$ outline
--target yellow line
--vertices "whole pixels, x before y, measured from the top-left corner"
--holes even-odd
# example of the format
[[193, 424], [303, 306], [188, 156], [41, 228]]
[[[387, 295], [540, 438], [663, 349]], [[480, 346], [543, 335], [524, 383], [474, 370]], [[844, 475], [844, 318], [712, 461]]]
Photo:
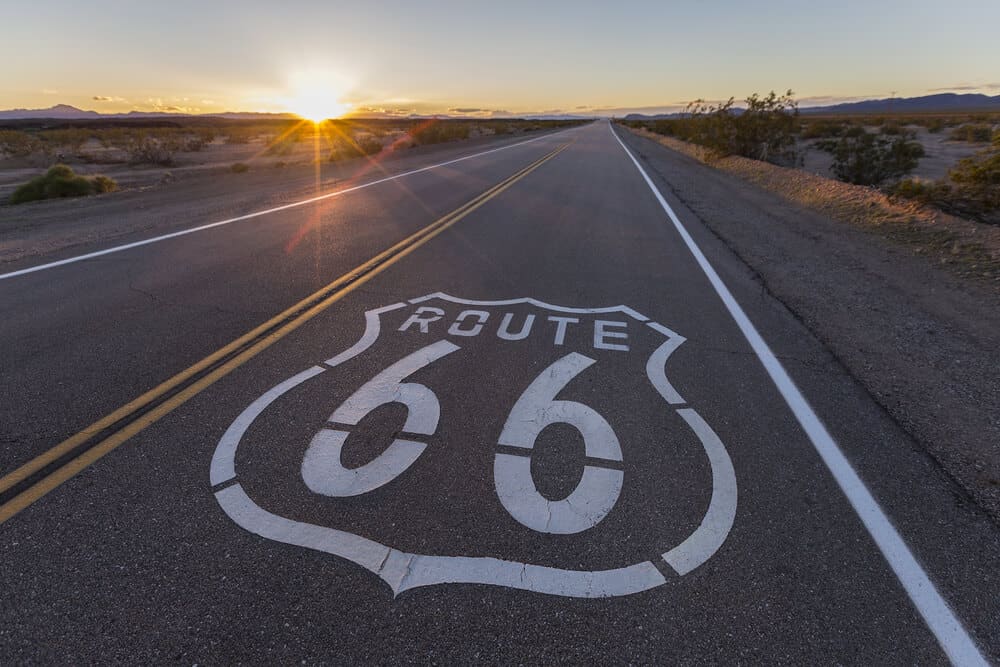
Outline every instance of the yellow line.
[[0, 492], [21, 481], [72, 450], [95, 434], [139, 410], [237, 349], [259, 337], [262, 333], [306, 306], [330, 290], [349, 283], [252, 345], [199, 380], [54, 471], [0, 507], [0, 523], [4, 522], [178, 407], [308, 321], [337, 301], [447, 229], [567, 148], [566, 143], [437, 221], [420, 230], [314, 293], [278, 315], [69, 438], [0, 479]]

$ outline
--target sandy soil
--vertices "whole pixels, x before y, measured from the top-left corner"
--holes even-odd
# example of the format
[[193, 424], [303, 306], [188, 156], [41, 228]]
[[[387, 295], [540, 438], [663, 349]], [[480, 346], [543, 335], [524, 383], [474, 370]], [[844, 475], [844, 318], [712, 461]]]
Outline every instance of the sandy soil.
[[[103, 174], [114, 178], [122, 190], [148, 186], [198, 172], [227, 169], [236, 163], [244, 163], [253, 168], [306, 165], [327, 161], [333, 146], [329, 139], [321, 135], [309, 140], [285, 144], [275, 151], [274, 137], [261, 135], [246, 143], [229, 143], [218, 137], [199, 151], [174, 153], [171, 166], [130, 165], [126, 154], [120, 149], [106, 147], [93, 138], [76, 150], [60, 154], [50, 155], [39, 152], [27, 157], [10, 157], [0, 154], [0, 203], [17, 187], [38, 175], [54, 163], [61, 162], [69, 165], [78, 173], [85, 175]], [[411, 150], [412, 143], [401, 128], [377, 138], [387, 149]], [[374, 136], [364, 132], [356, 132], [353, 139]], [[474, 129], [470, 140], [491, 138], [477, 136]]]

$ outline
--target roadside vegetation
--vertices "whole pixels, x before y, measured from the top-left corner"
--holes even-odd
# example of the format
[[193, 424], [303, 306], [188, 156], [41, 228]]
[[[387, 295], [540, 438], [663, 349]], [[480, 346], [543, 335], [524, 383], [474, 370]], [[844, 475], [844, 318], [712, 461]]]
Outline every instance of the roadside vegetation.
[[10, 203], [19, 204], [39, 200], [68, 197], [74, 197], [111, 192], [117, 189], [117, 184], [113, 179], [103, 176], [86, 177], [76, 174], [68, 165], [58, 164], [48, 169], [46, 173], [31, 180], [27, 183], [17, 188], [10, 197]]
[[837, 139], [823, 139], [816, 144], [819, 148], [833, 154], [832, 170], [841, 181], [858, 185], [877, 186], [908, 174], [917, 167], [919, 159], [926, 154], [920, 142], [913, 141], [914, 134], [895, 125], [885, 125], [878, 134], [869, 132], [863, 127], [855, 126], [845, 129]]
[[304, 144], [319, 143], [323, 153], [332, 160], [376, 154], [385, 149], [392, 150], [497, 135], [515, 135], [534, 131], [559, 128], [583, 122], [574, 120], [472, 119], [334, 119], [318, 125], [293, 119], [238, 120], [195, 117], [184, 119], [104, 119], [97, 121], [9, 121], [0, 125], [0, 159], [27, 158], [65, 162], [159, 166], [175, 166], [179, 155], [198, 153], [213, 145], [262, 145], [261, 155], [286, 156]]
[[949, 172], [945, 179], [934, 181], [925, 181], [917, 179], [905, 179], [892, 186], [889, 192], [897, 197], [910, 200], [982, 222], [1000, 225], [1000, 134], [995, 138], [992, 146], [958, 162]]
[[779, 96], [773, 91], [766, 96], [755, 94], [747, 98], [742, 109], [736, 109], [734, 97], [723, 103], [713, 105], [699, 99], [689, 104], [685, 113], [676, 118], [650, 121], [624, 121], [630, 127], [644, 127], [654, 132], [697, 144], [707, 148], [716, 158], [734, 155], [781, 164], [795, 164], [798, 158], [795, 148], [799, 112], [791, 90]]
[[[950, 113], [858, 115], [812, 115], [800, 112], [790, 90], [784, 95], [750, 96], [739, 109], [732, 99], [713, 106], [699, 100], [689, 105], [685, 112], [670, 118], [620, 121], [625, 125], [696, 144], [706, 149], [709, 160], [736, 155], [784, 166], [799, 166], [807, 149], [823, 151], [831, 155], [830, 173], [842, 182], [879, 188], [885, 194], [981, 222], [1000, 225], [1000, 113]], [[928, 135], [939, 135], [942, 141], [984, 145], [976, 154], [957, 160], [944, 177], [931, 179], [912, 177], [926, 151], [919, 135], [922, 130]]]
[[174, 170], [211, 165], [239, 174], [261, 166], [282, 167], [362, 158], [379, 159], [384, 155], [417, 147], [500, 135], [514, 137], [531, 132], [557, 129], [590, 122], [585, 120], [362, 118], [329, 120], [318, 124], [290, 118], [238, 119], [193, 117], [185, 118], [132, 118], [66, 121], [38, 119], [0, 121], [0, 170], [52, 169], [18, 188], [10, 197], [0, 196], [13, 204], [40, 199], [88, 195], [118, 189], [114, 180], [104, 176], [88, 177], [73, 172], [86, 170], [81, 165], [108, 165], [120, 179], [125, 170], [147, 170], [149, 182], [167, 183], [174, 180]]

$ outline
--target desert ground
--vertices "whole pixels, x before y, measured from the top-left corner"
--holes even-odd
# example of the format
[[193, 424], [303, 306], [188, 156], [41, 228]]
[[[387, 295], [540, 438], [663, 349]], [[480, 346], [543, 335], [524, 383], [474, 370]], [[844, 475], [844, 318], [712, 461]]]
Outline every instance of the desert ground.
[[254, 170], [328, 163], [368, 155], [386, 155], [425, 146], [456, 141], [478, 143], [494, 138], [512, 137], [564, 126], [565, 122], [505, 120], [496, 121], [408, 120], [333, 121], [317, 125], [309, 121], [281, 120], [224, 120], [212, 123], [200, 118], [177, 122], [69, 122], [0, 124], [0, 206], [17, 187], [57, 162], [71, 166], [76, 173], [87, 176], [101, 174], [115, 179], [119, 190], [146, 187], [194, 174], [208, 175], [235, 170], [233, 165], [243, 165]]
[[[990, 142], [972, 142], [952, 139], [948, 132], [930, 132], [926, 128], [915, 125], [908, 125], [903, 127], [915, 133], [915, 138], [924, 148], [925, 156], [919, 159], [919, 164], [912, 173], [913, 177], [930, 180], [937, 180], [945, 178], [948, 172], [962, 159], [970, 157], [990, 146]], [[803, 158], [802, 168], [812, 173], [829, 178], [835, 178], [831, 168], [833, 156], [817, 147], [818, 139], [800, 140], [799, 145]], [[866, 126], [867, 131], [874, 133], [880, 129], [876, 126]]]

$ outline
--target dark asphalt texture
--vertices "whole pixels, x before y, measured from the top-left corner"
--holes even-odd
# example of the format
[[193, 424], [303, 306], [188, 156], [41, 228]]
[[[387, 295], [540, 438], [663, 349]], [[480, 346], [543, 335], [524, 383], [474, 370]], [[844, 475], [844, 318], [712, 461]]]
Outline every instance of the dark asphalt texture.
[[[296, 209], [0, 282], [3, 393], [0, 471], [13, 469], [568, 141], [569, 148], [0, 527], [0, 659], [4, 663], [554, 663], [943, 664], [945, 656], [715, 292], [604, 121], [520, 146]], [[580, 599], [479, 584], [441, 584], [393, 593], [383, 580], [347, 559], [264, 538], [240, 528], [220, 507], [208, 476], [213, 454], [226, 429], [246, 407], [272, 387], [352, 346], [365, 332], [365, 311], [439, 292], [467, 300], [533, 299], [574, 309], [625, 305], [687, 338], [666, 366], [669, 380], [725, 444], [735, 470], [739, 504], [729, 537], [707, 562], [681, 577], [659, 560], [666, 582], [643, 593], [601, 599]], [[646, 379], [646, 359], [663, 338], [623, 314], [580, 315], [557, 346], [548, 311], [527, 305], [495, 306], [477, 337], [450, 335], [447, 327], [466, 306], [434, 300], [385, 313], [383, 331], [372, 348], [282, 395], [249, 428], [234, 463], [240, 483], [255, 503], [283, 517], [353, 533], [411, 553], [499, 558], [578, 571], [615, 568], [657, 558], [696, 529], [712, 495], [712, 473], [698, 440]], [[1000, 657], [1000, 534], [785, 307], [765, 293], [745, 266], [654, 176], [679, 217], [843, 449], [988, 659]], [[519, 394], [551, 364], [573, 351], [597, 360], [557, 395], [590, 406], [611, 424], [622, 446], [623, 488], [617, 503], [597, 526], [571, 536], [541, 533], [516, 522], [498, 501], [493, 470], [499, 434]], [[322, 497], [305, 486], [300, 469], [309, 441], [340, 404], [386, 366], [440, 339], [462, 348], [407, 378], [431, 388], [440, 402], [440, 423], [415, 464], [383, 487], [351, 498]], [[541, 494], [553, 501], [569, 494], [589, 464], [579, 432], [560, 424], [542, 431], [532, 455], [531, 473]], [[373, 460], [402, 431], [407, 410], [393, 403], [361, 419], [344, 446], [344, 464], [353, 468]], [[594, 349], [594, 320], [627, 321], [629, 351]], [[397, 330], [419, 304], [447, 311], [427, 332]], [[535, 326], [524, 340], [501, 340], [495, 333], [505, 312], [513, 313], [513, 328], [535, 313]]]

